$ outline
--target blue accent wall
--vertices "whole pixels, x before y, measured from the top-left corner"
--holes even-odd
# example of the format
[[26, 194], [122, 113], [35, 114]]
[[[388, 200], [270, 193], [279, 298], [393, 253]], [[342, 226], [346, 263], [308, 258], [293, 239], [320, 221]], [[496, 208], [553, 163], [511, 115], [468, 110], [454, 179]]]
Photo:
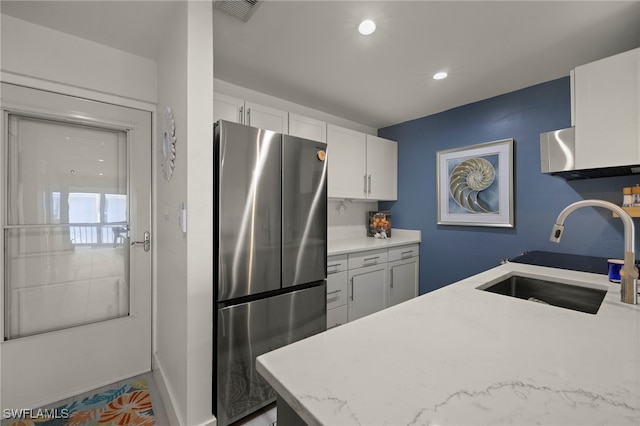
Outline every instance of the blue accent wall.
[[[559, 212], [570, 203], [583, 199], [604, 199], [620, 205], [622, 201], [622, 188], [640, 183], [640, 176], [590, 179], [570, 182], [540, 173], [539, 133], [570, 126], [570, 78], [566, 77], [379, 130], [379, 136], [398, 141], [398, 200], [394, 202], [380, 202], [380, 209], [391, 211], [393, 227], [422, 230], [422, 243], [420, 249], [420, 294], [425, 293], [498, 265], [501, 259], [513, 257], [525, 251], [540, 250], [594, 256], [623, 258], [623, 223], [605, 209], [583, 208], [572, 213], [566, 221], [562, 240], [558, 245], [549, 241], [552, 226]], [[499, 140], [514, 138], [514, 184], [515, 228], [499, 228], [437, 225], [436, 158], [437, 151]]]

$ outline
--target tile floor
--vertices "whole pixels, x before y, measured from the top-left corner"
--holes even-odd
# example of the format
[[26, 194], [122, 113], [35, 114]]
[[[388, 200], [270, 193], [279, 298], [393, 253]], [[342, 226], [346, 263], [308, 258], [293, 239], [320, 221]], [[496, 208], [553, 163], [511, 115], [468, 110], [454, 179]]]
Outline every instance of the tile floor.
[[[167, 414], [152, 372], [149, 372], [128, 380], [111, 384], [73, 397], [58, 401], [40, 408], [47, 409], [51, 409], [72, 403], [73, 401], [80, 400], [94, 395], [101, 392], [124, 384], [136, 379], [146, 379], [151, 397], [157, 426], [179, 426], [177, 425], [170, 425]], [[277, 415], [276, 404], [275, 402], [233, 424], [233, 426], [277, 426]], [[0, 424], [4, 425], [9, 423], [4, 421]]]
[[234, 426], [277, 426], [277, 416], [276, 403], [275, 403], [269, 405], [247, 417], [235, 423]]
[[[137, 379], [145, 379], [148, 384], [149, 392], [151, 397], [156, 423], [157, 426], [175, 426], [169, 424], [169, 422], [165, 409], [152, 372], [149, 372], [124, 381], [118, 382], [77, 395], [73, 397], [61, 400], [51, 404], [49, 404], [38, 408], [47, 409], [52, 409], [69, 404], [76, 400], [80, 401], [85, 398], [90, 397], [96, 394], [115, 387], [118, 387]], [[15, 420], [3, 420], [1, 424], [4, 425], [14, 421]]]

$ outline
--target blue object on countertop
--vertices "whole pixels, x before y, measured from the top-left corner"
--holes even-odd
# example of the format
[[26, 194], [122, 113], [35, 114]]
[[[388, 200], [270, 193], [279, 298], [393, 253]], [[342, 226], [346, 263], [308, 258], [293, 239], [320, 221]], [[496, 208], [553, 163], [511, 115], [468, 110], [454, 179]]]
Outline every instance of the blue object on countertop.
[[616, 283], [621, 283], [621, 269], [624, 265], [624, 261], [619, 259], [608, 259], [608, 275], [609, 281]]

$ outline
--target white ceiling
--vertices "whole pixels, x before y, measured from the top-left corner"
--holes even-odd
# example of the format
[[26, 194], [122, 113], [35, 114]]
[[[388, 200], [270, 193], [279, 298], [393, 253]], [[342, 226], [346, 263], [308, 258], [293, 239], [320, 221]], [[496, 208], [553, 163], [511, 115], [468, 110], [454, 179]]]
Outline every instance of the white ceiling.
[[[640, 1], [469, 1], [285, 1], [265, 0], [246, 24], [221, 12], [214, 12], [214, 76], [219, 79], [378, 128], [402, 122], [565, 76], [576, 66], [640, 46]], [[170, 1], [2, 1], [1, 6], [4, 13], [136, 54], [155, 58], [162, 47], [164, 30], [175, 13], [175, 3]], [[378, 28], [373, 35], [365, 37], [357, 34], [357, 26], [364, 17], [376, 20]], [[447, 80], [435, 81], [430, 76], [442, 69], [449, 73]]]

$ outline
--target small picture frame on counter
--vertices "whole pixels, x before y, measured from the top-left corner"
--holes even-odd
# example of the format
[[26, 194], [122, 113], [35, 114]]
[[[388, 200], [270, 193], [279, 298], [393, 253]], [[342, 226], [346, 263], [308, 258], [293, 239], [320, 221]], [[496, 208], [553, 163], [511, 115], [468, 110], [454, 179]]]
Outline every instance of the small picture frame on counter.
[[367, 234], [369, 238], [370, 237], [384, 239], [391, 237], [391, 216], [390, 212], [386, 211], [379, 212], [373, 211], [369, 211], [368, 218], [368, 230]]

